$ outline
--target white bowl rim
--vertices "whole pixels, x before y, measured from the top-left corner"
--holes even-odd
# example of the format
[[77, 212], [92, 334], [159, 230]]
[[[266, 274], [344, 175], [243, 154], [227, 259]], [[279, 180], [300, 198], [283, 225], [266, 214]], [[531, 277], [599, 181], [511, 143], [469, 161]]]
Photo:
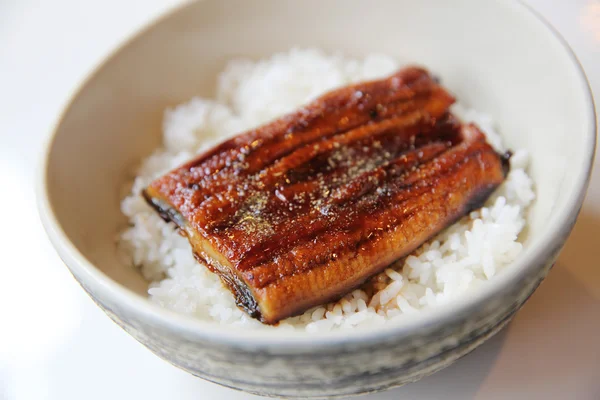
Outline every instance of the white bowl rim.
[[151, 325], [170, 331], [190, 340], [209, 341], [229, 346], [249, 348], [254, 350], [273, 349], [280, 351], [314, 351], [319, 348], [335, 345], [343, 346], [410, 336], [428, 327], [444, 324], [473, 311], [481, 304], [495, 296], [513, 282], [519, 282], [538, 262], [545, 262], [551, 257], [554, 250], [561, 247], [565, 235], [570, 232], [581, 207], [590, 178], [594, 160], [596, 140], [596, 118], [594, 101], [585, 72], [576, 56], [565, 40], [550, 23], [528, 5], [519, 0], [507, 2], [503, 0], [489, 0], [501, 7], [510, 7], [515, 12], [524, 14], [533, 23], [541, 25], [550, 40], [558, 40], [563, 54], [576, 72], [580, 93], [587, 106], [585, 111], [589, 130], [585, 139], [588, 152], [582, 161], [579, 175], [575, 176], [576, 188], [567, 199], [566, 204], [552, 220], [544, 236], [509, 268], [481, 287], [473, 290], [468, 296], [461, 296], [451, 303], [423, 310], [415, 315], [372, 328], [359, 327], [355, 329], [310, 333], [303, 331], [283, 331], [276, 329], [242, 329], [194, 318], [161, 307], [113, 280], [93, 265], [70, 241], [57, 219], [49, 200], [47, 174], [50, 152], [58, 129], [71, 106], [93, 78], [113, 59], [152, 28], [191, 5], [185, 2], [169, 10], [146, 24], [100, 61], [77, 87], [57, 118], [46, 140], [36, 178], [36, 197], [42, 224], [57, 252], [67, 265], [80, 277], [88, 283], [92, 282], [94, 286], [90, 288], [93, 293], [99, 293], [101, 298], [109, 298], [122, 309]]

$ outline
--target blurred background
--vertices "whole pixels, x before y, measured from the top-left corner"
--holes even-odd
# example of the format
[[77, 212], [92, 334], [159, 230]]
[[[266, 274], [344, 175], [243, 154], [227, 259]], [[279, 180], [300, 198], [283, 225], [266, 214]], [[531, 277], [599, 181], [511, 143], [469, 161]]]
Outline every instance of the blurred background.
[[[78, 287], [51, 247], [40, 225], [35, 204], [33, 181], [43, 145], [59, 113], [78, 84], [121, 41], [164, 12], [183, 2], [179, 0], [107, 0], [99, 1], [55, 0], [0, 0], [0, 207], [2, 219], [0, 227], [0, 399], [180, 399], [244, 399], [257, 398], [194, 378], [154, 356], [107, 318]], [[366, 400], [403, 399], [600, 399], [600, 191], [600, 168], [597, 161], [588, 195], [575, 229], [551, 274], [509, 327], [484, 345], [446, 370], [417, 383], [384, 393], [361, 398]], [[600, 98], [600, 0], [526, 0], [566, 38], [584, 66], [598, 102]]]

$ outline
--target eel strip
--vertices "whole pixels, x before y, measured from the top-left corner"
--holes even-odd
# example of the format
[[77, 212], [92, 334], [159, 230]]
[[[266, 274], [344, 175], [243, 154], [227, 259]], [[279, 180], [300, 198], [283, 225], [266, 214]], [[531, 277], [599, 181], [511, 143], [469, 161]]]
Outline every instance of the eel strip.
[[145, 198], [165, 220], [174, 222], [190, 241], [195, 257], [219, 276], [235, 296], [238, 306], [264, 323], [271, 324], [342, 296], [357, 287], [395, 261], [407, 255], [441, 230], [473, 209], [478, 208], [505, 178], [508, 171], [508, 159], [495, 152], [475, 125], [461, 123], [448, 111], [455, 99], [424, 69], [410, 66], [384, 79], [353, 85], [329, 92], [295, 112], [228, 140], [151, 183], [143, 192]]

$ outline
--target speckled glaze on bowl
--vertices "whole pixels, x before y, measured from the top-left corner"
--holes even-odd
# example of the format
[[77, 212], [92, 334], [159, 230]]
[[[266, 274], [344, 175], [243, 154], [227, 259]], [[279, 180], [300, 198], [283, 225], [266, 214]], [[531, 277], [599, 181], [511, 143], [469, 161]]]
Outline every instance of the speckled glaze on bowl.
[[[445, 367], [486, 340], [508, 322], [545, 277], [572, 228], [586, 191], [595, 144], [595, 121], [593, 102], [584, 74], [574, 56], [558, 35], [521, 3], [503, 0], [412, 1], [308, 0], [212, 0], [185, 5], [159, 20], [115, 52], [81, 87], [62, 116], [48, 145], [37, 188], [41, 218], [54, 246], [81, 286], [114, 321], [161, 358], [199, 377], [244, 391], [271, 396], [300, 397], [334, 397], [382, 390], [414, 381]], [[126, 222], [119, 211], [120, 189], [139, 160], [159, 145], [162, 111], [197, 94], [210, 96], [215, 85], [215, 76], [229, 58], [237, 56], [263, 57], [294, 47], [316, 47], [358, 56], [374, 52], [386, 53], [404, 61], [422, 63], [440, 75], [445, 83], [463, 102], [495, 116], [510, 147], [529, 149], [532, 156], [530, 172], [536, 183], [537, 200], [530, 213], [524, 253], [513, 266], [482, 287], [448, 305], [433, 308], [382, 327], [319, 334], [242, 331], [174, 314], [151, 303], [145, 298], [146, 283], [136, 271], [122, 267], [116, 256], [115, 234]]]

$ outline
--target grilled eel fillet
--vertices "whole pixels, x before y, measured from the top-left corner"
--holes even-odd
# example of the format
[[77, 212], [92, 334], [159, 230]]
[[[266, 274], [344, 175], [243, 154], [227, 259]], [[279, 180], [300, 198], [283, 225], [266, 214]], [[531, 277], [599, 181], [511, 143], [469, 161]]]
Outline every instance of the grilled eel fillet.
[[346, 294], [391, 263], [408, 254], [445, 227], [481, 204], [504, 179], [508, 171], [508, 159], [497, 154], [475, 125], [463, 125], [448, 112], [454, 100], [423, 68], [404, 68], [388, 78], [349, 86], [328, 93], [295, 112], [228, 140], [151, 183], [142, 194], [165, 220], [174, 222], [189, 239], [196, 258], [217, 274], [235, 295], [237, 304], [251, 316], [270, 324]]

